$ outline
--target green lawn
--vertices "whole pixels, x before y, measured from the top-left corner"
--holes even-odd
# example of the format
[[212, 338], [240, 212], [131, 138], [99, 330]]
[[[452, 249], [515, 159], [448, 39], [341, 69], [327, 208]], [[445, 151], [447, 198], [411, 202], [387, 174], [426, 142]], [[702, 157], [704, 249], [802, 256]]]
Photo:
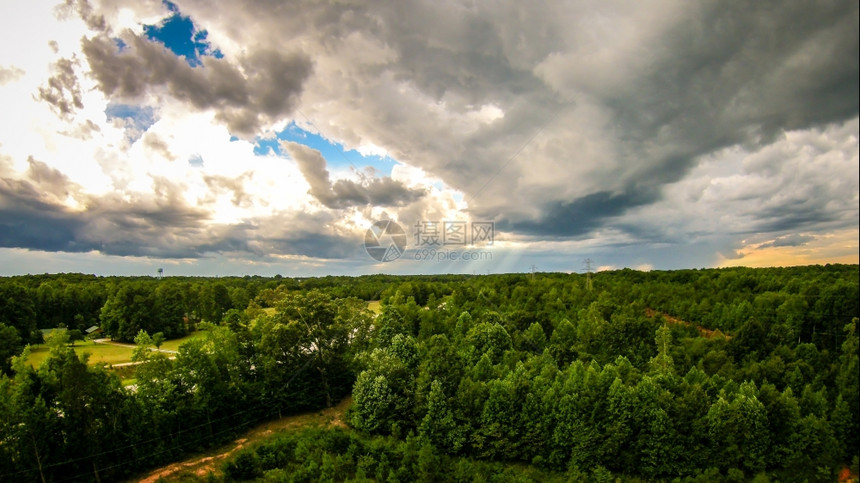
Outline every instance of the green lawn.
[[[79, 354], [86, 352], [90, 353], [89, 363], [93, 365], [103, 362], [111, 364], [130, 362], [133, 348], [129, 347], [123, 347], [106, 344], [96, 344], [91, 341], [79, 341], [75, 343], [74, 350]], [[35, 346], [31, 346], [31, 353], [28, 361], [33, 367], [37, 367], [48, 357], [49, 349], [47, 345], [41, 344]]]
[[180, 345], [186, 341], [195, 338], [202, 337], [205, 331], [199, 330], [178, 339], [168, 340], [163, 343], [160, 348], [166, 350], [177, 351]]
[[[94, 365], [104, 362], [108, 364], [114, 364], [130, 362], [134, 347], [122, 346], [95, 342], [88, 340], [86, 341], [76, 341], [74, 348], [76, 353], [80, 354], [86, 352], [90, 352], [89, 364]], [[31, 346], [31, 353], [28, 361], [33, 367], [37, 367], [48, 357], [49, 349], [44, 343], [39, 345]], [[197, 331], [182, 338], [165, 341], [160, 348], [167, 350], [174, 351], [178, 350], [179, 345], [192, 338], [203, 336], [203, 331]]]
[[375, 313], [380, 313], [381, 311], [381, 305], [380, 301], [376, 300], [377, 301], [369, 301], [368, 304], [368, 309], [369, 309]]

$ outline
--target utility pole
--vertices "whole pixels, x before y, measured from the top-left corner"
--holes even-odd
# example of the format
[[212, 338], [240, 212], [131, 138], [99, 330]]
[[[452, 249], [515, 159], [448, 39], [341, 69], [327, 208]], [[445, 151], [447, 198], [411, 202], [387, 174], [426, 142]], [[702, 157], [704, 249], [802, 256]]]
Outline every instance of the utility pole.
[[588, 258], [584, 260], [587, 276], [587, 290], [590, 291], [592, 290], [592, 285], [591, 274], [593, 270], [592, 266], [593, 262], [593, 260], [589, 258]]

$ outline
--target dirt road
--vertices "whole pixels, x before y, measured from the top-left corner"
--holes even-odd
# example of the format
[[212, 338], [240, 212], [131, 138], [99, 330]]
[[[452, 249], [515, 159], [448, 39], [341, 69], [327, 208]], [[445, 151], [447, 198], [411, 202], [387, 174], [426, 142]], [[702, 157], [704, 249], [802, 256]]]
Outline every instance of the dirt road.
[[348, 397], [332, 408], [295, 415], [264, 423], [250, 430], [233, 442], [212, 450], [205, 455], [197, 455], [152, 471], [146, 476], [138, 481], [142, 483], [153, 483], [161, 478], [165, 481], [172, 481], [189, 476], [204, 477], [211, 472], [219, 476], [221, 463], [241, 449], [263, 440], [277, 432], [309, 426], [334, 426], [347, 427], [343, 419], [345, 411], [351, 403], [352, 399]]

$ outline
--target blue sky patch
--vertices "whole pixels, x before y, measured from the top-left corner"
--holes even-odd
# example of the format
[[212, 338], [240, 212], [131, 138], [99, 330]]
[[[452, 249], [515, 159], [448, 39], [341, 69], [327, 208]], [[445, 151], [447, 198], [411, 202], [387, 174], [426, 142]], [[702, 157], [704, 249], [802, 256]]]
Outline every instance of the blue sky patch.
[[203, 167], [204, 165], [204, 161], [201, 155], [197, 154], [193, 154], [188, 160], [188, 164], [193, 167]]
[[126, 134], [129, 140], [133, 142], [140, 138], [145, 131], [156, 122], [155, 113], [153, 108], [149, 106], [140, 106], [117, 103], [109, 103], [105, 110], [106, 119], [110, 121], [114, 119], [123, 119], [130, 122], [130, 125], [126, 124]]
[[182, 15], [173, 3], [165, 1], [164, 3], [173, 14], [165, 19], [158, 25], [144, 25], [144, 32], [148, 39], [160, 42], [178, 56], [183, 56], [191, 67], [196, 67], [202, 64], [200, 57], [205, 56], [211, 56], [222, 59], [223, 55], [218, 49], [212, 50], [211, 45], [207, 40], [208, 34], [206, 30], [198, 30], [190, 18]]
[[284, 155], [279, 144], [279, 140], [285, 140], [299, 143], [320, 151], [327, 162], [327, 166], [331, 169], [354, 167], [360, 170], [368, 166], [374, 168], [379, 176], [390, 176], [392, 169], [397, 161], [387, 156], [383, 157], [377, 155], [365, 156], [355, 150], [345, 150], [342, 144], [332, 142], [318, 134], [307, 131], [299, 127], [294, 123], [290, 123], [285, 129], [277, 133], [275, 138], [264, 139], [257, 138], [253, 153], [262, 156], [272, 153], [279, 155]]

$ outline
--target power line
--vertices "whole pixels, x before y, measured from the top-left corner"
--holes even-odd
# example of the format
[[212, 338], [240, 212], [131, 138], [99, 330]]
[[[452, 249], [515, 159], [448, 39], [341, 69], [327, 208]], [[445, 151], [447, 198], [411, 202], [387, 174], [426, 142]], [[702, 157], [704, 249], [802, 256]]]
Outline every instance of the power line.
[[[175, 432], [155, 437], [91, 455], [70, 459], [60, 462], [42, 465], [41, 470], [68, 465], [88, 460], [92, 461], [96, 458], [123, 450], [148, 444], [168, 436], [176, 438], [183, 434], [226, 419], [232, 419], [249, 412], [256, 411], [265, 411], [266, 407], [251, 408], [236, 412], [197, 425], [179, 429]], [[184, 446], [207, 439], [212, 439], [221, 434], [252, 422], [260, 422], [264, 417], [259, 417], [228, 428], [211, 435], [205, 435], [192, 441], [183, 441], [166, 449], [146, 454], [138, 458], [110, 466], [101, 468], [102, 471], [114, 468], [130, 463], [161, 454], [167, 451], [180, 450]], [[28, 473], [41, 471], [38, 466], [11, 473], [0, 474], [1, 478], [18, 476]], [[288, 386], [298, 375], [302, 371], [308, 367], [313, 358], [309, 358], [304, 364], [293, 372], [284, 386]], [[89, 475], [89, 472], [69, 478], [58, 480], [65, 481]], [[289, 396], [301, 394], [301, 391], [292, 391]], [[272, 411], [263, 415], [271, 417], [276, 413]]]
[[586, 276], [587, 283], [586, 281], [587, 290], [590, 291], [592, 290], [592, 277], [591, 279], [593, 259], [587, 258], [584, 261], [586, 269], [586, 273], [587, 277]]

